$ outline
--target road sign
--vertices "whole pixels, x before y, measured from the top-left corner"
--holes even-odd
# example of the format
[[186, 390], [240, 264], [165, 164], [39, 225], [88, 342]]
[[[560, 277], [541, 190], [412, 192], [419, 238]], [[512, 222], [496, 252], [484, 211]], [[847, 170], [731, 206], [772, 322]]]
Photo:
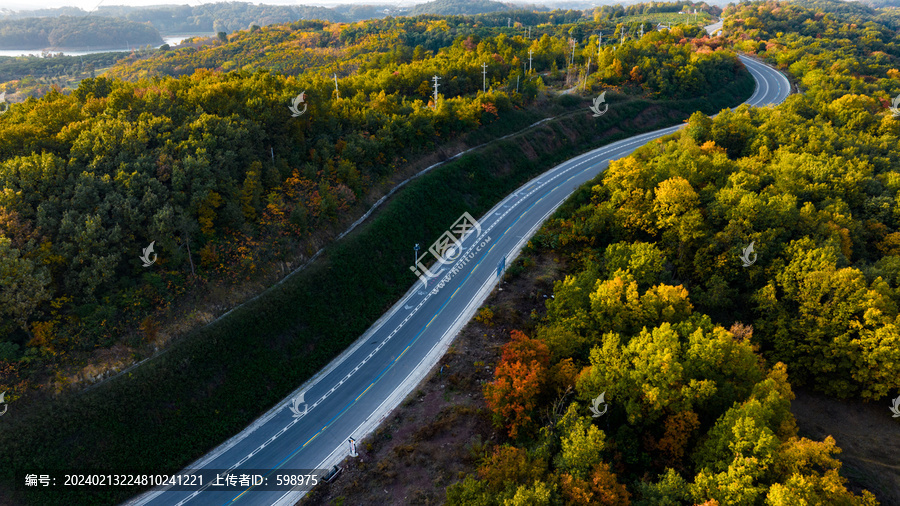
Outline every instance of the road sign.
[[497, 270], [497, 275], [499, 278], [502, 274], [503, 270], [505, 270], [505, 262], [506, 260], [504, 256], [498, 265]]

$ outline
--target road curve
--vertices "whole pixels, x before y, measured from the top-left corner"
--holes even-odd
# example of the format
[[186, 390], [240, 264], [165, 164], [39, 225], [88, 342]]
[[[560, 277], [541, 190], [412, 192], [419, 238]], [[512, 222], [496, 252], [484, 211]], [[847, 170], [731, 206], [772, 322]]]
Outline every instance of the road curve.
[[[607, 168], [609, 161], [624, 157], [651, 140], [676, 132], [682, 124], [621, 140], [577, 156], [549, 170], [520, 187], [479, 219], [480, 231], [472, 232], [463, 243], [464, 254], [424, 288], [419, 281], [351, 347], [288, 397], [241, 432], [185, 469], [230, 470], [237, 476], [250, 470], [271, 480], [278, 474], [294, 471], [329, 468], [349, 455], [348, 437], [362, 440], [404, 399], [433, 368], [463, 325], [469, 320], [497, 283], [497, 266], [503, 259], [508, 266], [534, 232], [574, 190]], [[192, 506], [207, 505], [293, 505], [306, 493], [300, 490], [266, 490], [261, 486], [245, 486], [229, 491], [209, 485], [202, 489], [182, 491], [154, 489], [129, 500], [126, 505]], [[790, 84], [783, 74], [753, 59], [740, 57], [757, 82], [756, 90], [745, 103], [758, 107], [782, 102], [790, 93]], [[302, 394], [302, 403], [292, 404]]]

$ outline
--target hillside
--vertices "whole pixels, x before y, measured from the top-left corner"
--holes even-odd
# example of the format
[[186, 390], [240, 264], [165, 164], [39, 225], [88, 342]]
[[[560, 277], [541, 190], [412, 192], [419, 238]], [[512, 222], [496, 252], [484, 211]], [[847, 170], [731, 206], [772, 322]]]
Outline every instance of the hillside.
[[[0, 301], [0, 387], [17, 412], [0, 435], [5, 471], [37, 460], [50, 467], [126, 465], [138, 456], [151, 467], [168, 469], [186, 463], [253, 419], [342, 350], [414, 281], [393, 240], [412, 231], [408, 225], [430, 215], [435, 223], [454, 206], [419, 209], [406, 204], [379, 222], [380, 231], [334, 246], [324, 264], [316, 263], [276, 289], [267, 289], [313, 256], [398, 182], [450, 153], [522, 129], [549, 114], [584, 113], [581, 101], [551, 93], [579, 81], [589, 94], [606, 90], [636, 116], [644, 108], [667, 111], [657, 121], [673, 122], [699, 107], [698, 91], [725, 105], [750, 92], [750, 83], [731, 52], [691, 54], [698, 28], [685, 26], [669, 33], [657, 32], [614, 49], [586, 37], [568, 70], [570, 24], [560, 13], [534, 13], [548, 21], [530, 40], [490, 17], [430, 16], [369, 21], [351, 26], [305, 21], [256, 29], [122, 60], [107, 75], [84, 79], [70, 95], [54, 90], [40, 98], [14, 104], [0, 118]], [[503, 173], [464, 168], [455, 191], [441, 194], [486, 208], [543, 165], [523, 158]], [[156, 357], [116, 381], [99, 383], [108, 374], [149, 357]], [[263, 297], [209, 327], [204, 324], [260, 292]], [[548, 143], [546, 161], [572, 153], [571, 144]], [[371, 270], [361, 249], [384, 259], [384, 269]], [[279, 317], [258, 321], [257, 307], [278, 308]], [[60, 504], [83, 503], [75, 490], [56, 497]], [[436, 101], [430, 81], [434, 75], [444, 76]], [[617, 27], [587, 21], [581, 27], [613, 31]], [[234, 414], [225, 420], [209, 415], [219, 408]], [[522, 65], [531, 50], [533, 70], [526, 75]], [[109, 449], [89, 455], [78, 450], [85, 447]], [[254, 371], [266, 371], [264, 381], [253, 381]], [[665, 70], [674, 67], [686, 70], [682, 77]], [[637, 25], [617, 28], [634, 34]], [[628, 131], [649, 127], [638, 121]], [[422, 177], [420, 185], [439, 184]], [[177, 406], [194, 405], [188, 414]]]
[[0, 49], [34, 49], [51, 48], [55, 50], [84, 48], [103, 49], [120, 49], [127, 46], [158, 45], [163, 42], [157, 30], [150, 26], [137, 22], [110, 18], [61, 16], [56, 18], [28, 18], [12, 20], [0, 20]]
[[435, 0], [430, 2], [414, 5], [407, 14], [413, 16], [421, 14], [450, 15], [472, 15], [513, 9], [514, 5], [488, 0]]
[[[383, 429], [360, 444], [360, 458], [347, 460], [344, 482], [317, 490], [304, 504], [370, 503], [384, 490], [408, 500], [441, 501], [449, 505], [694, 505], [899, 504], [900, 478], [896, 464], [900, 426], [889, 408], [900, 402], [900, 223], [897, 216], [900, 116], [895, 106], [900, 93], [900, 54], [891, 12], [823, 0], [803, 3], [755, 2], [725, 9], [725, 38], [706, 39], [707, 44], [747, 51], [786, 71], [802, 90], [778, 107], [724, 111], [713, 120], [698, 111], [681, 131], [642, 147], [578, 190], [539, 231], [430, 378], [389, 417]], [[370, 487], [355, 486], [363, 476]]]
[[[25, 469], [180, 469], [246, 427], [346, 349], [417, 281], [409, 269], [410, 245], [435, 235], [464, 210], [478, 215], [525, 182], [570, 156], [646, 131], [684, 122], [686, 128], [640, 147], [574, 193], [538, 231], [434, 375], [347, 463], [344, 480], [311, 493], [309, 504], [380, 504], [396, 489], [398, 502], [458, 505], [695, 505], [896, 504], [900, 485], [895, 459], [900, 426], [887, 407], [900, 401], [900, 62], [898, 10], [832, 0], [758, 1], [724, 7], [679, 2], [597, 7], [588, 11], [510, 10], [508, 3], [439, 1], [417, 6], [452, 13], [394, 16], [351, 23], [298, 19], [296, 8], [218, 3], [205, 13], [186, 7], [108, 10], [136, 18], [77, 17], [7, 20], [0, 27], [12, 41], [40, 38], [47, 23], [58, 24], [45, 40], [79, 44], [117, 39], [133, 32], [160, 38], [151, 21], [170, 28], [208, 22], [219, 34], [121, 57], [18, 59], [0, 64], [22, 79], [1, 83], [0, 136], [0, 389], [10, 410], [0, 421], [0, 497], [16, 504], [117, 504], [146, 488], [22, 490], [14, 474]], [[737, 52], [765, 60], [788, 75], [798, 92], [776, 107], [723, 109], [749, 97], [755, 87]], [[867, 403], [858, 423], [842, 425], [828, 404]], [[351, 234], [342, 232], [406, 180], [406, 185]], [[711, 38], [699, 24], [721, 13], [724, 35]], [[586, 108], [598, 96], [615, 105], [598, 118]], [[373, 12], [334, 9], [337, 18]], [[466, 157], [450, 157], [484, 143]]]

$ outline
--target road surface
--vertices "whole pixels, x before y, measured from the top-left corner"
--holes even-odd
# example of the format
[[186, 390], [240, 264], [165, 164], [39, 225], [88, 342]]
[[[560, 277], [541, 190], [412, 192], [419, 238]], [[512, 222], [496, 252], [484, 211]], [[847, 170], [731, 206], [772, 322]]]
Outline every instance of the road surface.
[[[474, 229], [462, 243], [464, 254], [424, 288], [420, 281], [353, 345], [321, 372], [236, 436], [191, 465], [186, 469], [213, 469], [266, 476], [267, 484], [273, 484], [276, 476], [294, 471], [330, 468], [349, 454], [349, 436], [361, 441], [409, 394], [436, 364], [452, 340], [492, 290], [498, 279], [497, 268], [503, 259], [507, 266], [535, 231], [574, 190], [604, 170], [610, 161], [624, 157], [649, 141], [675, 132], [684, 125], [678, 125], [611, 143], [564, 162], [523, 185], [479, 219], [480, 231]], [[304, 491], [266, 490], [261, 486], [243, 486], [231, 491], [208, 485], [204, 488], [191, 491], [152, 490], [128, 501], [128, 505], [190, 506], [211, 505], [293, 505], [304, 495]], [[790, 93], [789, 81], [779, 72], [744, 56], [740, 57], [757, 82], [757, 89], [746, 103], [756, 106], [781, 103]]]
[[706, 26], [705, 28], [708, 34], [708, 35], [712, 36], [723, 30], [723, 20], [719, 20], [717, 23], [710, 25]]

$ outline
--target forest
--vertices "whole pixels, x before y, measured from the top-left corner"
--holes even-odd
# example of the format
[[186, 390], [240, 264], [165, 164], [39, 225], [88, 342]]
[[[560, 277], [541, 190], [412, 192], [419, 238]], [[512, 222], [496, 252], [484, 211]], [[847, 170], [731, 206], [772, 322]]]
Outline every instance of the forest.
[[28, 97], [40, 98], [51, 91], [54, 85], [62, 89], [75, 87], [82, 79], [96, 77], [97, 71], [112, 65], [124, 55], [118, 52], [94, 53], [70, 57], [60, 53], [43, 52], [42, 56], [0, 57], [0, 75], [6, 82], [0, 84], [0, 89], [7, 93], [8, 100], [16, 102], [23, 101]]
[[[723, 14], [729, 43], [787, 69], [802, 89], [777, 108], [726, 110], [714, 119], [696, 112], [682, 131], [638, 149], [633, 155], [615, 162], [596, 180], [581, 188], [529, 243], [523, 265], [528, 268], [537, 256], [550, 256], [567, 266], [564, 278], [556, 282], [544, 316], [530, 335], [513, 331], [483, 392], [486, 406], [502, 435], [464, 480], [447, 488], [447, 504], [671, 504], [879, 504], [872, 492], [850, 493], [834, 438], [816, 441], [799, 436], [791, 410], [792, 388], [808, 388], [833, 397], [885, 402], [900, 391], [900, 216], [898, 212], [900, 119], [888, 109], [900, 89], [900, 51], [895, 30], [877, 22], [853, 23], [864, 7], [845, 8], [843, 2], [817, 1], [807, 7], [785, 2], [750, 2], [728, 7]], [[599, 419], [587, 408], [601, 395], [609, 410]], [[759, 258], [750, 266], [741, 265], [742, 252], [752, 243]]]
[[[300, 263], [368, 206], [374, 192], [399, 178], [408, 163], [481, 132], [506, 132], [550, 105], [551, 90], [583, 85], [586, 96], [605, 90], [628, 105], [644, 101], [663, 104], [710, 96], [746, 76], [734, 50], [761, 57], [789, 74], [801, 90], [779, 107], [691, 114], [684, 129], [617, 162], [571, 198], [530, 241], [522, 265], [544, 254], [567, 268], [535, 326], [512, 332], [480, 393], [499, 437], [474, 462], [470, 473], [445, 489], [447, 504], [707, 504], [879, 504], [873, 493], [855, 488], [842, 473], [839, 446], [832, 437], [819, 441], [800, 436], [791, 407], [795, 387], [879, 403], [900, 392], [900, 220], [898, 210], [900, 121], [889, 109], [900, 90], [896, 11], [826, 0], [802, 3], [760, 1], [719, 8], [678, 2], [576, 11], [494, 13], [474, 17], [422, 15], [346, 23], [304, 20], [247, 29], [127, 57], [101, 76], [86, 77], [70, 92], [51, 85], [0, 115], [0, 391], [23, 406], [65, 385], [65, 372], [102, 352], [125, 349], [139, 359], [149, 346], [164, 345], [159, 329], [178, 307], [189, 305], [205, 290], [232, 290], [287, 262]], [[288, 338], [308, 330], [301, 321], [260, 324], [258, 341], [233, 319], [181, 346], [186, 359], [134, 373], [140, 380], [104, 391], [110, 404], [89, 404], [97, 417], [113, 412], [143, 430], [122, 433], [84, 415], [87, 408], [61, 401], [54, 413], [60, 427], [21, 425], [0, 436], [6, 457], [18, 463], [69, 464], [71, 448], [90, 443], [117, 450], [115, 459], [137, 450], [152, 464], [175, 470], [276, 401], [304, 378], [274, 374], [276, 357], [303, 355], [323, 360], [340, 351], [339, 329], [310, 343]], [[235, 415], [219, 421], [200, 408], [190, 421], [154, 396], [156, 373], [164, 385], [186, 384], [208, 372], [216, 380], [206, 399], [178, 390], [192, 407], [227, 397]], [[708, 38], [700, 27], [684, 24], [660, 31], [642, 15], [667, 15], [688, 9], [725, 17], [725, 38]], [[220, 356], [254, 355], [247, 371], [216, 369], [201, 338], [211, 340]], [[152, 430], [181, 430], [195, 427], [193, 438], [172, 442], [178, 451], [158, 456]], [[264, 400], [233, 395], [241, 375], [265, 377]], [[139, 255], [152, 241], [159, 260], [145, 268]], [[609, 410], [599, 419], [587, 408], [601, 394]], [[744, 268], [739, 257], [752, 242], [759, 260]], [[405, 287], [372, 283], [361, 291], [402, 291]], [[296, 118], [287, 107], [302, 94], [305, 113]], [[401, 224], [381, 225], [381, 241]], [[362, 309], [347, 326], [364, 327]], [[436, 101], [431, 78], [442, 77]], [[240, 321], [257, 323], [249, 309]], [[384, 308], [365, 305], [366, 316]]]
[[0, 20], [0, 49], [39, 49], [43, 48], [66, 49], [84, 48], [103, 49], [117, 49], [131, 45], [139, 46], [147, 44], [158, 45], [163, 43], [157, 30], [145, 24], [114, 18], [61, 16], [54, 18], [39, 18], [9, 19]]
[[[312, 270], [310, 276], [270, 291], [270, 298], [176, 340], [171, 320], [195, 318], [197, 300], [206, 295], [223, 305], [221, 292], [264, 288], [284, 265], [300, 265], [369, 206], [373, 194], [409, 172], [408, 161], [438, 153], [469, 135], [485, 140], [529, 126], [550, 111], [584, 111], [579, 98], [553, 98], [548, 85], [558, 89], [579, 78], [590, 94], [606, 88], [621, 104], [605, 121], [623, 120], [615, 130], [620, 138], [641, 130], [622, 115], [675, 104], [697, 110], [696, 93], [726, 104], [752, 92], [752, 82], [731, 51], [692, 51], [699, 29], [688, 26], [635, 38], [637, 25], [596, 23], [571, 12], [533, 13], [547, 22], [526, 39], [524, 31], [494, 17], [423, 17], [377, 20], [351, 26], [308, 20], [246, 31], [122, 60], [104, 75], [85, 79], [70, 94], [58, 89], [13, 105], [0, 118], [0, 386], [18, 413], [0, 438], [7, 470], [27, 465], [117, 464], [139, 457], [148, 467], [175, 470], [256, 416], [340, 351], [383, 311], [387, 300], [415, 280], [405, 266], [393, 266], [395, 278], [365, 268], [359, 248], [387, 254], [390, 239], [410, 228], [410, 219], [379, 224], [381, 232], [334, 250], [328, 261], [344, 268]], [[489, 207], [510, 186], [543, 168], [536, 161], [521, 160], [514, 174], [499, 181], [480, 164], [452, 185], [442, 183], [448, 204], [427, 212], [432, 215], [453, 212], [467, 200]], [[93, 360], [118, 353], [137, 362], [170, 343], [169, 352], [127, 374], [128, 381], [99, 382], [82, 392], [78, 391], [97, 377], [72, 379]], [[627, 42], [597, 47], [594, 28], [623, 34]], [[575, 147], [560, 139], [548, 141], [552, 157], [571, 156]], [[321, 309], [332, 304], [347, 308], [339, 325]], [[351, 301], [337, 293], [320, 293], [331, 285], [362, 293]], [[122, 489], [92, 500], [112, 503], [135, 491]], [[142, 266], [141, 253], [153, 242], [157, 257], [151, 266]], [[288, 106], [302, 93], [305, 114], [293, 116]], [[436, 101], [429, 82], [436, 73], [443, 78]], [[226, 420], [214, 415], [207, 402], [232, 414]], [[90, 457], [77, 449], [82, 447], [109, 448]], [[52, 503], [73, 504], [86, 499], [60, 496]], [[265, 317], [272, 307], [290, 307], [276, 318]], [[569, 37], [581, 34], [573, 62]], [[270, 379], [250, 385], [252, 375], [262, 373]], [[188, 417], [176, 406], [195, 406]], [[481, 63], [487, 64], [487, 83], [482, 82]], [[531, 50], [533, 71], [523, 68]], [[609, 64], [597, 71], [597, 57]], [[590, 76], [583, 72], [593, 57]]]
[[355, 4], [345, 4], [328, 7], [304, 5], [281, 5], [253, 4], [245, 2], [225, 2], [207, 3], [202, 4], [162, 5], [144, 7], [123, 5], [99, 5], [95, 10], [89, 11], [75, 7], [65, 7], [3, 12], [6, 20], [32, 18], [83, 17], [97, 17], [110, 18], [150, 25], [161, 33], [167, 34], [245, 30], [252, 24], [262, 25], [291, 22], [303, 19], [317, 19], [335, 22], [352, 22], [384, 17], [384, 9], [395, 9], [393, 5]]
[[[444, 141], [504, 119], [513, 110], [530, 107], [548, 82], [562, 82], [567, 59], [565, 15], [556, 14], [559, 24], [546, 26], [538, 39], [505, 35], [462, 35], [471, 31], [486, 32], [478, 19], [423, 17], [372, 21], [351, 26], [309, 21], [242, 32], [197, 50], [191, 47], [119, 63], [103, 77], [87, 78], [69, 95], [56, 90], [13, 106], [0, 119], [0, 246], [6, 275], [0, 278], [0, 359], [8, 363], [0, 383], [15, 400], [43, 382], [49, 372], [81, 361], [94, 350], [154, 341], [158, 321], [193, 288], [208, 283], [238, 283], [255, 276], [259, 267], [297, 256], [297, 246], [355, 212], [373, 188], [389, 179], [405, 160], [437, 148]], [[693, 54], [685, 36], [697, 30], [687, 27], [600, 50], [603, 70], [592, 74], [585, 84], [594, 90], [613, 86], [628, 95], [679, 100], [709, 93], [736, 77], [736, 56], [722, 52]], [[153, 241], [160, 260], [154, 269], [144, 269], [137, 253]], [[574, 65], [597, 55], [596, 38], [585, 38]], [[308, 112], [294, 120], [287, 106], [303, 91]], [[359, 68], [334, 82], [321, 74], [339, 65]], [[436, 104], [430, 82], [432, 75], [444, 76]], [[531, 49], [535, 73], [526, 76], [521, 64]], [[482, 93], [481, 62], [488, 62], [488, 93]], [[287, 67], [287, 75], [251, 67]], [[155, 70], [152, 78], [133, 78], [145, 68]], [[296, 41], [306, 41], [308, 49], [297, 51]], [[323, 61], [320, 65], [301, 66], [304, 61]], [[270, 47], [261, 59], [257, 48]], [[241, 70], [224, 72], [228, 63]]]
[[[120, 5], [101, 5], [93, 12], [71, 7], [17, 12], [4, 16], [7, 22], [17, 21], [8, 25], [0, 20], [0, 48], [8, 49], [53, 47], [124, 47], [124, 43], [106, 45], [108, 35], [94, 43], [77, 46], [72, 44], [84, 41], [69, 33], [75, 30], [85, 30], [91, 32], [102, 27], [114, 27], [119, 34], [134, 30], [137, 24], [148, 25], [163, 34], [232, 32], [249, 29], [252, 25], [263, 26], [295, 22], [301, 20], [321, 20], [336, 23], [349, 23], [398, 15], [415, 16], [424, 14], [443, 15], [471, 15], [523, 9], [522, 5], [489, 1], [436, 0], [401, 9], [394, 5], [356, 4], [344, 4], [331, 7], [308, 5], [272, 5], [241, 2], [228, 2], [140, 7]], [[142, 28], [127, 38], [133, 45], [156, 44], [153, 39], [146, 38]], [[74, 27], [71, 23], [58, 21], [78, 17], [92, 20], [87, 25]], [[529, 6], [527, 12], [550, 10], [545, 7]], [[53, 31], [58, 33], [44, 44], [46, 34]], [[92, 18], [103, 18], [99, 23], [115, 23], [111, 25], [100, 24]], [[26, 28], [19, 25], [20, 21], [27, 21]], [[59, 44], [60, 39], [67, 44]]]
[[113, 6], [103, 6], [98, 11], [98, 15], [119, 17], [131, 21], [150, 24], [162, 33], [230, 32], [248, 29], [251, 25], [266, 26], [272, 24], [288, 23], [300, 20], [325, 20], [333, 22], [353, 22], [384, 17], [384, 9], [395, 10], [393, 5], [358, 5], [348, 4], [329, 7], [306, 5], [279, 5], [255, 4], [244, 2], [227, 2], [207, 3], [145, 7]]
[[516, 4], [498, 2], [490, 0], [474, 0], [465, 2], [461, 2], [457, 0], [434, 0], [429, 2], [418, 4], [409, 9], [404, 15], [413, 16], [424, 14], [447, 15], [469, 15], [482, 14], [492, 12], [520, 9], [522, 8]]
[[[665, 54], [645, 44], [641, 46], [646, 56], [615, 48], [615, 40], [624, 37], [633, 42], [642, 26], [653, 41], [669, 40], [664, 36], [652, 32], [655, 25], [649, 22], [588, 22], [581, 17], [580, 11], [514, 12], [482, 15], [476, 17], [431, 15], [391, 18], [350, 25], [313, 21], [306, 21], [239, 32], [228, 36], [189, 42], [177, 52], [162, 48], [156, 55], [134, 54], [110, 71], [108, 75], [128, 80], [156, 77], [187, 75], [200, 68], [227, 71], [262, 66], [289, 75], [318, 71], [324, 74], [360, 80], [372, 79], [370, 71], [422, 61], [421, 66], [429, 66], [463, 39], [467, 51], [476, 50], [482, 59], [487, 51], [495, 51], [494, 64], [499, 63], [503, 69], [499, 77], [492, 65], [489, 76], [496, 82], [502, 82], [505, 75], [515, 76], [519, 65], [527, 65], [528, 51], [533, 51], [533, 69], [552, 70], [553, 76], [575, 66], [582, 70], [590, 60], [596, 72], [598, 60], [603, 72], [623, 75], [638, 65], [647, 80], [656, 82], [659, 75], [671, 86], [697, 87], [702, 75], [673, 75], [677, 66], [661, 66], [653, 59]], [[708, 40], [696, 41], [703, 29], [685, 24], [672, 30], [669, 38], [678, 37], [681, 62], [687, 57], [692, 47], [681, 43], [681, 38], [692, 37], [697, 45], [715, 49], [716, 43]], [[405, 81], [406, 94], [416, 94], [423, 99], [430, 95], [425, 82], [434, 74], [396, 77]], [[575, 62], [571, 62], [566, 49], [570, 37], [578, 40]], [[602, 54], [598, 54], [598, 30], [606, 33]], [[478, 81], [480, 74], [476, 67], [470, 67], [469, 79]], [[523, 25], [530, 27], [530, 38], [526, 39]], [[507, 28], [509, 17], [518, 25]], [[287, 53], [295, 47], [303, 48], [302, 52]], [[693, 65], [678, 72], [694, 71]], [[719, 58], [718, 54], [700, 58]], [[659, 81], [652, 86], [667, 86]], [[426, 74], [441, 67], [433, 66]]]
[[702, 2], [677, 1], [673, 2], [661, 2], [639, 3], [627, 5], [620, 4], [604, 5], [597, 7], [591, 12], [595, 20], [613, 20], [619, 18], [658, 13], [667, 13], [690, 12], [704, 12], [713, 16], [718, 16], [722, 10], [720, 7]]

